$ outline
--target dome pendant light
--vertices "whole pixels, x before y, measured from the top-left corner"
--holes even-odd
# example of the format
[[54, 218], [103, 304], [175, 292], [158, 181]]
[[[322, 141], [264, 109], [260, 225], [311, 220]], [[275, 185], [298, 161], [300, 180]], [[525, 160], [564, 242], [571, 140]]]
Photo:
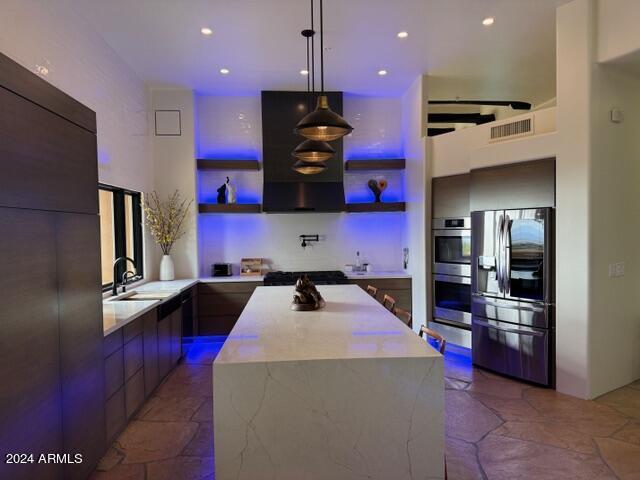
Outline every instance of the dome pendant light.
[[316, 174], [323, 172], [327, 167], [325, 163], [319, 162], [309, 162], [300, 160], [294, 164], [292, 168], [297, 172], [305, 175]]
[[[323, 162], [329, 159], [335, 154], [335, 150], [327, 142], [307, 139], [297, 146], [294, 150], [292, 154], [296, 159], [306, 163], [314, 163]], [[315, 32], [313, 29], [313, 19], [312, 22], [312, 29], [306, 29], [301, 32], [302, 36], [306, 38], [307, 66], [307, 71], [312, 72], [313, 84], [313, 89], [315, 92], [315, 73], [310, 67], [309, 44], [313, 39]], [[307, 74], [307, 85], [308, 107], [311, 111], [311, 80]], [[294, 169], [300, 168], [299, 162], [294, 165]]]
[[[330, 109], [327, 96], [324, 93], [324, 60], [323, 37], [323, 0], [320, 0], [320, 42], [321, 94], [318, 98], [317, 103], [316, 110], [307, 115], [299, 122], [294, 130], [294, 132], [312, 140], [325, 141], [330, 141], [338, 139], [350, 133], [353, 129], [342, 117]], [[312, 1], [312, 15], [313, 13], [313, 0]]]

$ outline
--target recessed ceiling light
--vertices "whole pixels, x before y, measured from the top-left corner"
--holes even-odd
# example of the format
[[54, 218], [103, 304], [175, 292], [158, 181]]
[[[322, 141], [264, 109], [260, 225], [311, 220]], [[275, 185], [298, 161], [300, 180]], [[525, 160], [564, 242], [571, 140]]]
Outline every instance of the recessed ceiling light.
[[383, 69], [378, 71], [378, 75], [383, 76], [387, 75], [388, 71]]
[[397, 37], [403, 39], [408, 37], [408, 32], [404, 31], [401, 31], [397, 33]]
[[494, 17], [488, 17], [484, 19], [483, 19], [482, 23], [484, 26], [488, 26], [493, 25], [495, 20]]
[[221, 74], [226, 75], [230, 73], [229, 69], [225, 68], [221, 68], [220, 71]]
[[200, 30], [202, 34], [207, 36], [212, 35], [213, 31], [211, 28], [207, 27], [204, 27]]
[[300, 70], [300, 74], [303, 75], [308, 75], [309, 73], [309, 71], [305, 69], [301, 69], [303, 70]]

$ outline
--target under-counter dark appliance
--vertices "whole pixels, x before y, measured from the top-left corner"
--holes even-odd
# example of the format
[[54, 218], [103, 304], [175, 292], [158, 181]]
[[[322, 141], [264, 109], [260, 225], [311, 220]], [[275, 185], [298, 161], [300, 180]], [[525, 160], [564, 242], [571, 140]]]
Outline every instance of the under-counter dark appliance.
[[228, 276], [232, 276], [232, 264], [228, 263], [217, 263], [212, 265], [212, 277]]
[[312, 282], [317, 285], [330, 285], [349, 284], [350, 282], [344, 273], [340, 271], [321, 271], [299, 272], [286, 272], [279, 271], [275, 272], [268, 272], [264, 278], [264, 286], [294, 285], [298, 279], [303, 275], [307, 275]]
[[474, 364], [511, 376], [551, 387], [554, 382], [554, 319], [552, 286], [553, 278], [552, 240], [553, 236], [553, 209], [549, 208], [472, 212], [472, 356]]
[[433, 321], [430, 326], [447, 338], [450, 342], [471, 348], [471, 280], [470, 276], [471, 268], [471, 217], [459, 217], [457, 218], [437, 218], [432, 220], [433, 278]]

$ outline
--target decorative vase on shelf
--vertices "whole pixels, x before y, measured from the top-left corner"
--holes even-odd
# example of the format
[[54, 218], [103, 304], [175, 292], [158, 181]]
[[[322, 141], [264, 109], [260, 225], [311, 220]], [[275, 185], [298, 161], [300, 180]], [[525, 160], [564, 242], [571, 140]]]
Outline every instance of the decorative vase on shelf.
[[174, 271], [174, 262], [169, 254], [165, 254], [162, 258], [160, 264], [160, 268], [159, 279], [162, 281], [167, 281], [174, 280], [175, 276]]

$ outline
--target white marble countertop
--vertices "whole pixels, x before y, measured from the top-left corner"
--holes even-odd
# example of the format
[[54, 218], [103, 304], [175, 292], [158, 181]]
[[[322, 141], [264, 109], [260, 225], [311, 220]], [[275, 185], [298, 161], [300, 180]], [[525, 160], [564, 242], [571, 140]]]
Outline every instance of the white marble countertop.
[[421, 338], [359, 287], [355, 285], [327, 285], [318, 287], [326, 302], [326, 306], [321, 310], [309, 312], [296, 312], [289, 309], [293, 291], [291, 286], [257, 287], [213, 364], [269, 362], [333, 359], [435, 357], [440, 355]]
[[198, 280], [203, 283], [216, 283], [239, 282], [262, 282], [265, 277], [261, 275], [251, 276], [231, 275], [233, 276], [208, 277], [202, 277]]
[[162, 302], [158, 300], [148, 300], [143, 301], [107, 301], [103, 302], [103, 323], [104, 337], [115, 331], [156, 307]]

